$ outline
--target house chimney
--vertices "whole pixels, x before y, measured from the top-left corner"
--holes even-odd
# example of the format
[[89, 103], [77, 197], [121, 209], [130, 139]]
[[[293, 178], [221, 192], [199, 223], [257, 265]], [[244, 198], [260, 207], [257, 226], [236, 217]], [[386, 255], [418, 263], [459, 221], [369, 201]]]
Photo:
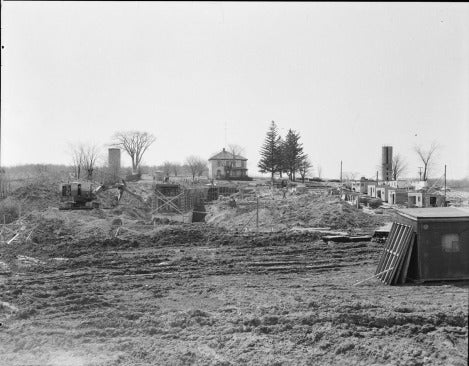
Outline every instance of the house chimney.
[[225, 152], [225, 148], [223, 148], [223, 152]]

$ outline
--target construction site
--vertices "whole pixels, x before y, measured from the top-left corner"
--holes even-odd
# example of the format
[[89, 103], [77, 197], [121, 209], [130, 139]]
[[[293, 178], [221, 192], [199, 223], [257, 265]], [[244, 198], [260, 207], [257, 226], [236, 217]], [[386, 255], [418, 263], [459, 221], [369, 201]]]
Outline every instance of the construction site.
[[468, 341], [468, 281], [469, 205], [464, 192], [447, 192], [446, 201], [458, 203], [453, 207], [404, 209], [384, 203], [375, 206], [342, 183], [310, 182], [282, 187], [264, 178], [248, 182], [213, 182], [194, 184], [161, 181], [150, 175], [132, 183], [116, 178], [113, 184], [104, 185], [97, 182], [57, 182], [45, 177], [25, 181], [1, 200], [3, 218], [0, 241], [0, 364], [5, 365], [312, 365], [466, 365]]

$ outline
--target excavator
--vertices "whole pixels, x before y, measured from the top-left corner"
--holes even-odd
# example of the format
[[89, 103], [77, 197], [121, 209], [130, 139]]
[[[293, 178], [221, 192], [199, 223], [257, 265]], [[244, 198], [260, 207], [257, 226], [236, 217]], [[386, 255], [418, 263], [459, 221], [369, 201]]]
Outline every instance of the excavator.
[[61, 196], [61, 200], [59, 208], [61, 210], [78, 210], [82, 209], [87, 210], [100, 207], [99, 202], [96, 201], [100, 193], [101, 193], [110, 189], [117, 189], [117, 194], [113, 203], [112, 206], [116, 206], [120, 201], [124, 192], [128, 193], [143, 203], [147, 204], [142, 197], [130, 191], [127, 187], [126, 183], [123, 179], [121, 183], [110, 185], [101, 184], [95, 188], [92, 182], [78, 182], [64, 183], [60, 185]]

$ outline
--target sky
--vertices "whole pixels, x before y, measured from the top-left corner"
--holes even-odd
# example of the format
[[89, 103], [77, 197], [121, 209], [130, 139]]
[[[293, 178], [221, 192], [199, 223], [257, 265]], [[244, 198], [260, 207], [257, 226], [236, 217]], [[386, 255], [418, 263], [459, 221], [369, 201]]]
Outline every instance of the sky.
[[241, 145], [248, 160], [248, 174], [258, 176], [259, 151], [271, 122], [275, 121], [283, 137], [290, 128], [300, 133], [303, 146], [313, 165], [313, 176], [320, 166], [322, 178], [339, 178], [341, 160], [344, 172], [374, 178], [381, 158], [381, 146], [389, 145], [407, 161], [407, 177], [418, 176], [419, 161], [413, 147], [427, 148], [434, 141], [440, 145], [431, 177], [441, 177], [447, 164], [448, 180], [469, 177], [469, 3], [289, 3], [207, 2], [203, 3], [119, 2], [2, 2], [1, 130], [1, 165], [8, 166], [30, 163], [71, 164], [70, 145], [80, 143], [101, 145], [104, 157], [114, 132], [133, 130], [151, 132], [157, 139], [144, 156], [144, 165], [159, 165], [166, 161], [183, 163], [188, 156], [195, 155], [207, 159], [229, 144]]

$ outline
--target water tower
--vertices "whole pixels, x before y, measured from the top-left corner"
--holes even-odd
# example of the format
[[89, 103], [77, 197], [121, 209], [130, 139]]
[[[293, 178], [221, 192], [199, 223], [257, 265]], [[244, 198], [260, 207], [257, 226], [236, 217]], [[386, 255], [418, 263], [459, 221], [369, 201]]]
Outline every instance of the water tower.
[[382, 146], [382, 157], [381, 172], [382, 180], [384, 181], [388, 181], [392, 180], [393, 177], [392, 172], [392, 146]]

